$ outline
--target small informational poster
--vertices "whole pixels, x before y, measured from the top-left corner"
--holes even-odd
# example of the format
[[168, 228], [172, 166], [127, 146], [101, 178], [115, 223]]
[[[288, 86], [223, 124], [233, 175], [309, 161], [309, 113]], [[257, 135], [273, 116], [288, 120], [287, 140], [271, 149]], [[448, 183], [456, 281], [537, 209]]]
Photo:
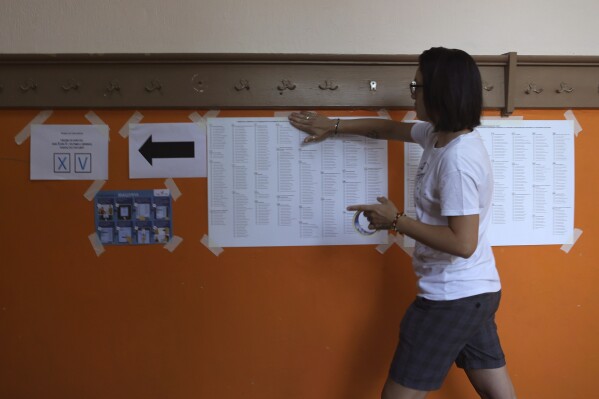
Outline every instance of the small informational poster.
[[[574, 144], [573, 121], [484, 120], [482, 125], [477, 127], [492, 162], [494, 179], [494, 191], [491, 209], [491, 221], [489, 227], [489, 239], [492, 246], [571, 244], [574, 232]], [[415, 218], [414, 185], [422, 150], [417, 144], [410, 143], [405, 145], [405, 213]], [[404, 246], [414, 246], [414, 241], [406, 237]]]
[[129, 124], [129, 178], [206, 177], [206, 129], [195, 123], [158, 123], [154, 124]]
[[108, 180], [108, 148], [109, 134], [107, 125], [31, 125], [30, 180]]
[[157, 189], [155, 190], [127, 191], [99, 191], [95, 197], [95, 224], [97, 233], [103, 245], [132, 245], [167, 244], [172, 237], [172, 211], [170, 189]]

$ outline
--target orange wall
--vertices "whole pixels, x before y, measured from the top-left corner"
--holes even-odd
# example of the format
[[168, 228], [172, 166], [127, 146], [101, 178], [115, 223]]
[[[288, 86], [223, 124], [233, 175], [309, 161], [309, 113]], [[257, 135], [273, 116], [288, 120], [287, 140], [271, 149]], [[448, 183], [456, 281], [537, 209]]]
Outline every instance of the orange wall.
[[[396, 343], [399, 321], [416, 292], [409, 257], [396, 245], [382, 256], [371, 246], [260, 248], [228, 248], [217, 258], [199, 242], [207, 230], [207, 179], [175, 179], [183, 194], [174, 204], [174, 232], [185, 239], [172, 254], [160, 247], [110, 247], [98, 258], [86, 237], [94, 230], [93, 206], [83, 196], [90, 181], [29, 181], [29, 141], [18, 147], [13, 138], [38, 112], [5, 110], [0, 113], [0, 398], [98, 398], [331, 399], [377, 399]], [[520, 398], [567, 399], [593, 397], [596, 393], [594, 380], [599, 373], [599, 302], [595, 286], [599, 276], [599, 218], [597, 210], [598, 188], [599, 110], [574, 111], [584, 130], [576, 139], [576, 193], [575, 225], [584, 232], [568, 255], [557, 246], [501, 247], [494, 248], [503, 282], [503, 301], [497, 318], [510, 372]], [[98, 111], [98, 115], [111, 127], [108, 191], [162, 188], [164, 179], [128, 180], [127, 142], [117, 133], [133, 111]], [[403, 146], [399, 143], [389, 143], [389, 195], [397, 204], [403, 204]], [[453, 369], [442, 389], [429, 398], [464, 399], [477, 398], [461, 370]], [[145, 122], [186, 122], [189, 111], [143, 111]], [[82, 111], [56, 111], [46, 123], [88, 123]], [[527, 119], [563, 119], [563, 110], [517, 111]], [[273, 116], [272, 111], [225, 111], [220, 116]], [[405, 112], [396, 111], [391, 114], [400, 120]]]

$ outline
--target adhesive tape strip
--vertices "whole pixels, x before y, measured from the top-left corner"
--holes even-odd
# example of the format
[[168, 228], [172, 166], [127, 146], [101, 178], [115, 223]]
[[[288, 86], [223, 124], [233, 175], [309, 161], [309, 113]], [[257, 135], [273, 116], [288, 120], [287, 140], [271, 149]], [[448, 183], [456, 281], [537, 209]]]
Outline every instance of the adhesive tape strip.
[[222, 248], [214, 245], [210, 240], [207, 234], [205, 234], [200, 241], [203, 245], [211, 251], [215, 256], [218, 256], [225, 250]]
[[583, 232], [581, 229], [575, 228], [573, 232], [572, 243], [570, 244], [566, 244], [562, 245], [561, 250], [567, 253], [569, 253], [569, 252], [580, 237]]
[[20, 145], [30, 137], [31, 131], [31, 125], [38, 124], [42, 124], [52, 115], [53, 111], [49, 110], [45, 110], [38, 113], [14, 138], [17, 145]]
[[389, 113], [386, 109], [381, 109], [377, 112], [379, 116], [384, 118], [387, 119], [392, 119]]
[[378, 245], [375, 249], [380, 253], [383, 254], [396, 242], [392, 241], [386, 244], [382, 244]]
[[363, 235], [371, 235], [377, 232], [377, 230], [368, 230], [363, 227], [360, 223], [360, 215], [364, 212], [360, 211], [356, 211], [356, 212], [353, 217], [353, 221], [354, 227], [358, 233], [362, 234]]
[[219, 115], [220, 111], [218, 110], [209, 110], [203, 117], [204, 119], [217, 117]]
[[102, 119], [97, 116], [93, 111], [89, 111], [85, 116], [86, 119], [91, 123], [96, 126], [102, 127], [103, 128], [98, 130], [104, 135], [106, 135], [108, 140], [110, 140], [109, 129], [108, 125], [103, 122]]
[[123, 138], [127, 138], [129, 135], [129, 125], [138, 123], [142, 120], [144, 116], [138, 111], [136, 111], [123, 126], [119, 131], [119, 133]]
[[84, 194], [84, 196], [88, 201], [92, 201], [99, 190], [103, 187], [106, 182], [105, 180], [95, 180]]
[[402, 122], [413, 122], [417, 120], [417, 115], [415, 111], [408, 111], [404, 116], [404, 117], [402, 120]]
[[176, 201], [182, 194], [178, 187], [172, 178], [167, 178], [164, 183], [166, 187], [170, 190], [172, 198]]
[[570, 120], [574, 121], [574, 131], [575, 137], [577, 137], [579, 133], [583, 130], [572, 110], [569, 110], [564, 113], [564, 117], [568, 120]]
[[88, 236], [88, 238], [97, 256], [99, 256], [104, 252], [105, 252], [104, 246], [102, 245], [101, 241], [96, 232], [94, 232]]
[[171, 239], [167, 244], [165, 244], [163, 248], [168, 250], [169, 252], [173, 252], [183, 240], [181, 237], [174, 235]]
[[278, 111], [274, 112], [274, 117], [288, 117], [291, 113], [296, 112], [300, 112], [298, 111]]
[[400, 235], [399, 234], [395, 236], [395, 241], [398, 246], [406, 253], [411, 257], [413, 256], [413, 253], [415, 249], [415, 241], [409, 237]]
[[219, 110], [210, 110], [203, 116], [201, 116], [198, 112], [194, 112], [187, 117], [195, 123], [200, 125], [200, 126], [205, 128], [207, 125], [207, 118], [213, 117], [217, 117], [220, 112]]

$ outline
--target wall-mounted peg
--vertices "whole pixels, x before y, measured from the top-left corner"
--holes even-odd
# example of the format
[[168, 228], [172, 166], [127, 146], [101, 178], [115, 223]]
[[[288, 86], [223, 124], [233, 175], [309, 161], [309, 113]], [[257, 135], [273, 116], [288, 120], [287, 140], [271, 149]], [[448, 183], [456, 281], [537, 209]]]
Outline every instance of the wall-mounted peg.
[[482, 82], [483, 84], [483, 89], [486, 91], [492, 91], [494, 89], [494, 85], [489, 85], [488, 82], [484, 81]]
[[277, 87], [279, 91], [290, 90], [294, 90], [296, 87], [295, 83], [294, 85], [290, 80], [282, 80], [282, 85], [280, 85]]
[[377, 89], [377, 82], [375, 81], [371, 81], [369, 82], [370, 86], [370, 91], [376, 91]]
[[203, 85], [204, 83], [201, 78], [198, 74], [194, 74], [191, 79], [193, 90], [199, 93], [203, 93], [204, 91]]
[[319, 88], [322, 90], [336, 90], [338, 89], [338, 85], [334, 85], [332, 81], [326, 80], [325, 79], [324, 83], [319, 84]]
[[120, 90], [121, 90], [119, 82], [115, 80], [112, 81], [108, 83], [110, 84], [106, 87], [104, 96], [106, 96], [111, 95], [115, 93], [119, 93], [120, 95]]
[[37, 84], [33, 79], [29, 79], [23, 83], [19, 86], [21, 91], [25, 93], [31, 90], [37, 90]]
[[530, 94], [534, 92], [534, 93], [539, 94], [545, 89], [541, 88], [538, 88], [536, 84], [534, 82], [530, 82], [532, 83], [529, 83], [528, 87], [525, 91], [526, 94]]
[[151, 80], [151, 82], [147, 85], [145, 87], [146, 92], [150, 93], [156, 91], [162, 92], [162, 85], [160, 81], [156, 80]]
[[572, 93], [574, 90], [571, 86], [564, 82], [561, 82], [560, 84], [560, 88], [558, 89], [556, 89], [556, 93]]
[[236, 91], [249, 90], [250, 90], [249, 81], [247, 80], [240, 80], [234, 87]]
[[78, 90], [80, 86], [78, 82], [74, 81], [73, 79], [69, 79], [65, 85], [61, 86], [62, 88], [65, 92], [69, 92], [71, 90]]

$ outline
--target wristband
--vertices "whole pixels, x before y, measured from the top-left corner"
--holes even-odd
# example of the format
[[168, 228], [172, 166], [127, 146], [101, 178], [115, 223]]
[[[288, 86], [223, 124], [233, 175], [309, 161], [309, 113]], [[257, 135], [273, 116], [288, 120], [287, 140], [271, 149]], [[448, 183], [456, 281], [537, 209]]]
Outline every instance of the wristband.
[[395, 217], [392, 223], [391, 224], [391, 229], [399, 233], [399, 232], [397, 229], [397, 223], [399, 219], [406, 215], [402, 212], [398, 212]]

